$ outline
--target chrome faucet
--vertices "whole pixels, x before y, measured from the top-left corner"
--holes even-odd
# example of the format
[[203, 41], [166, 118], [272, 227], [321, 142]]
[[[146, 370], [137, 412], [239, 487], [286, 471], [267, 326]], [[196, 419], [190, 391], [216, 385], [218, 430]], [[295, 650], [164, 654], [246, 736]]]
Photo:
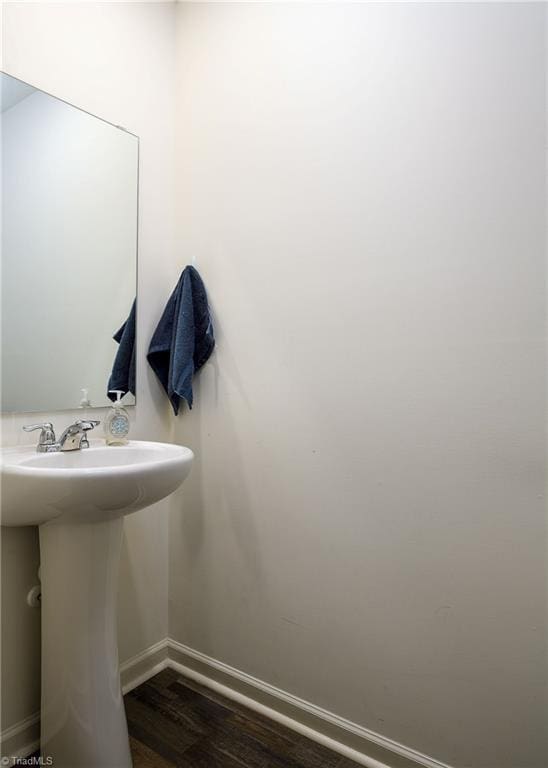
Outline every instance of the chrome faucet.
[[22, 427], [24, 431], [29, 432], [40, 429], [41, 431], [36, 451], [40, 453], [45, 452], [54, 452], [78, 450], [89, 447], [87, 432], [99, 425], [101, 421], [93, 420], [78, 420], [73, 424], [66, 428], [57, 442], [52, 424], [48, 422], [41, 424], [30, 425]]
[[95, 428], [100, 422], [96, 420], [78, 420], [73, 424], [66, 428], [59, 439], [59, 450], [64, 451], [77, 450], [85, 448], [89, 448], [89, 442], [87, 436], [87, 432]]

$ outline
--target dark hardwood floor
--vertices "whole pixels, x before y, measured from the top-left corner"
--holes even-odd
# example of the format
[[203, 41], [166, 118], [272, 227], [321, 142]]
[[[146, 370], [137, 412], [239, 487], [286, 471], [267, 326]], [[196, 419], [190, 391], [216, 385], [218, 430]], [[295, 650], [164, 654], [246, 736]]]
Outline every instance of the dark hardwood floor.
[[277, 723], [205, 688], [169, 669], [162, 672], [126, 695], [125, 702], [133, 759], [135, 768], [355, 768], [357, 764]]

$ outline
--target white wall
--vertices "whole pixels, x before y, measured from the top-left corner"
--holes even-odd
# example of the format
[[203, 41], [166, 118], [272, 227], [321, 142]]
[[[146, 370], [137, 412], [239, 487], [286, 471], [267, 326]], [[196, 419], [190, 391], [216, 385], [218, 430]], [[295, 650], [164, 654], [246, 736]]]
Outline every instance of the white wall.
[[218, 349], [200, 377], [194, 410], [177, 421], [177, 439], [196, 450], [196, 464], [170, 519], [170, 636], [183, 643], [404, 744], [461, 768], [540, 768], [548, 764], [546, 740], [546, 564], [544, 406], [545, 377], [544, 8], [541, 4], [207, 4], [181, 4], [178, 11], [178, 232], [181, 251], [196, 255], [215, 310]]
[[[140, 175], [139, 288], [138, 348], [140, 360], [177, 275], [173, 235], [172, 203], [174, 120], [173, 102], [174, 64], [174, 5], [159, 3], [18, 3], [3, 4], [3, 70], [135, 133], [141, 137]], [[121, 662], [165, 637], [167, 630], [167, 506], [165, 502], [128, 518], [125, 523], [119, 605], [119, 644]], [[27, 686], [30, 669], [36, 678], [39, 637], [36, 630], [40, 618], [25, 605], [26, 590], [36, 581], [37, 539], [35, 530], [2, 529], [2, 565], [3, 605], [7, 613], [2, 615], [2, 679], [6, 686], [2, 703], [2, 725], [4, 729], [39, 709], [38, 685]], [[133, 416], [132, 437], [165, 440], [171, 433], [167, 399], [162, 395], [152, 373], [141, 364], [137, 385], [138, 405]], [[5, 444], [29, 441], [20, 428], [30, 417], [12, 416], [2, 418], [2, 438]], [[58, 428], [68, 425], [82, 411], [48, 414]]]

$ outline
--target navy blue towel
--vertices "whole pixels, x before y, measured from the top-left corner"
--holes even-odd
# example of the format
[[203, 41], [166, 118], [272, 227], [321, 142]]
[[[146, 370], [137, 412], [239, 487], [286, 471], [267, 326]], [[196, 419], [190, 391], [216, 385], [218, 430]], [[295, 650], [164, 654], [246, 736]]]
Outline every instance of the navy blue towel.
[[[129, 392], [135, 395], [136, 387], [136, 357], [135, 346], [136, 324], [136, 299], [133, 303], [130, 313], [126, 321], [116, 333], [113, 338], [119, 345], [115, 358], [111, 375], [108, 382], [107, 390], [119, 390], [125, 393]], [[116, 395], [107, 393], [112, 402], [116, 400]]]
[[172, 405], [175, 414], [178, 414], [181, 399], [186, 400], [190, 409], [193, 403], [192, 376], [206, 363], [214, 348], [215, 342], [205, 287], [199, 274], [193, 266], [187, 266], [183, 271], [176, 287], [170, 297], [150, 343], [147, 359], [165, 390]]

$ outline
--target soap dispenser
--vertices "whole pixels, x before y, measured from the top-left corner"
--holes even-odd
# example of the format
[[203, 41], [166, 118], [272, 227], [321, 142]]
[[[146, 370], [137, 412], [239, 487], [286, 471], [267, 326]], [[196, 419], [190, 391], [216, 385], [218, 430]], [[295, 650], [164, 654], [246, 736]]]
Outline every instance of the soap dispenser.
[[91, 402], [89, 398], [89, 392], [88, 388], [82, 388], [81, 390], [82, 394], [82, 397], [80, 401], [80, 407], [82, 408], [86, 408], [91, 406]]
[[117, 394], [117, 399], [110, 410], [104, 422], [105, 437], [107, 445], [122, 445], [128, 442], [127, 437], [130, 425], [128, 413], [123, 407], [120, 402], [121, 398], [125, 392], [118, 390], [109, 390], [109, 393]]

